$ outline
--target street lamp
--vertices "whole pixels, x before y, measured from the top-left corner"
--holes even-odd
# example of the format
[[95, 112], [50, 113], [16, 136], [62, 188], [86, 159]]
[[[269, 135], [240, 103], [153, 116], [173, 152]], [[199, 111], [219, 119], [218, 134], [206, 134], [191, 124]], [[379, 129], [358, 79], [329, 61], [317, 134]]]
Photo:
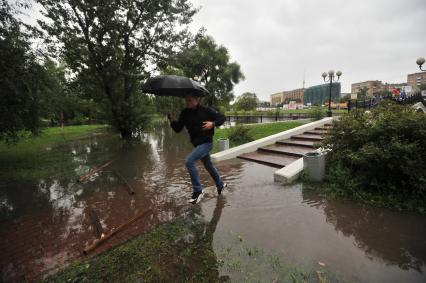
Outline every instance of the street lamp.
[[418, 64], [421, 71], [426, 71], [426, 70], [422, 69], [422, 66], [425, 62], [425, 58], [420, 57], [420, 58], [417, 59], [416, 62]]
[[[332, 117], [331, 104], [332, 85], [333, 81], [336, 81], [335, 76], [337, 76], [337, 81], [339, 81], [340, 77], [342, 74], [342, 72], [341, 71], [337, 71], [335, 74], [334, 70], [330, 70], [328, 73], [328, 74], [326, 72], [322, 73], [322, 76], [324, 80], [324, 82], [330, 82], [329, 93], [329, 108], [327, 113], [328, 117]], [[327, 80], [327, 75], [328, 75], [328, 79]]]

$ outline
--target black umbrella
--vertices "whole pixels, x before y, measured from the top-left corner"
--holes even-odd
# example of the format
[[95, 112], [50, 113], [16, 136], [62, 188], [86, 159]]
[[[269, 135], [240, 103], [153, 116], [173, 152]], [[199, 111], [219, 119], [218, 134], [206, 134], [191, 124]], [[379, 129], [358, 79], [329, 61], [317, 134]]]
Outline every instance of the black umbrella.
[[159, 76], [148, 79], [143, 87], [144, 92], [153, 94], [161, 96], [171, 96], [184, 97], [188, 95], [192, 95], [201, 97], [209, 94], [209, 91], [203, 86], [199, 83], [189, 78], [180, 76], [172, 75], [162, 75], [164, 76]]

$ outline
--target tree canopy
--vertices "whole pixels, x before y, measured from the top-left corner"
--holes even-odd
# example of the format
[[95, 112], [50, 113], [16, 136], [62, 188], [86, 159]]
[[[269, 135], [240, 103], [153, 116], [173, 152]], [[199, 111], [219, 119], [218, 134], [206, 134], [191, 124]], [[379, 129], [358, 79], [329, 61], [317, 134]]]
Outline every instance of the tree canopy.
[[88, 83], [89, 94], [96, 101], [103, 104], [110, 113], [110, 121], [120, 132], [123, 138], [129, 138], [135, 130], [139, 129], [143, 123], [145, 99], [140, 90], [141, 83], [157, 68], [157, 63], [170, 55], [179, 51], [191, 37], [187, 27], [196, 11], [188, 0], [170, 0], [166, 1], [144, 0], [131, 0], [127, 1], [117, 0], [37, 0], [45, 9], [44, 15], [48, 19], [39, 23], [47, 33], [46, 40], [53, 55], [63, 58], [71, 70], [74, 76]]
[[189, 46], [166, 62], [165, 68], [179, 70], [185, 76], [199, 80], [209, 91], [211, 95], [206, 98], [208, 106], [227, 106], [234, 98], [233, 91], [234, 86], [239, 82], [245, 78], [238, 63], [231, 61], [229, 53], [226, 47], [217, 44], [212, 37], [200, 33], [195, 38], [194, 42]]
[[361, 100], [366, 98], [368, 93], [368, 88], [364, 86], [365, 87], [362, 87], [358, 90], [357, 95], [357, 99], [360, 99]]
[[45, 73], [43, 68], [38, 62], [36, 54], [31, 47], [31, 39], [35, 31], [21, 21], [18, 16], [21, 10], [29, 7], [25, 2], [18, 2], [13, 5], [9, 4], [8, 1], [2, 0], [0, 2], [0, 113], [0, 140], [13, 141], [18, 139], [20, 131], [25, 130], [37, 133], [39, 126], [39, 98], [43, 88], [43, 84]]
[[247, 93], [243, 93], [241, 96], [237, 97], [236, 101], [234, 104], [235, 111], [236, 110], [244, 110], [246, 111], [255, 110], [259, 102], [259, 101], [256, 94], [255, 93], [245, 92]]

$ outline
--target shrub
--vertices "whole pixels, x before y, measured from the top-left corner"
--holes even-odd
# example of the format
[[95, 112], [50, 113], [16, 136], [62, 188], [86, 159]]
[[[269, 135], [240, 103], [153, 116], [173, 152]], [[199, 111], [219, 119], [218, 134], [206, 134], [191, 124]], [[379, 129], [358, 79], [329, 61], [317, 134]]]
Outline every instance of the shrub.
[[374, 201], [378, 199], [393, 206], [399, 202], [398, 206], [404, 206], [403, 202], [407, 201], [405, 207], [412, 200], [416, 203], [426, 204], [426, 115], [422, 113], [415, 113], [410, 107], [386, 103], [373, 110], [364, 112], [360, 111], [353, 111], [349, 114], [341, 117], [334, 125], [330, 132], [321, 145], [331, 150], [327, 156], [327, 167], [326, 178], [329, 189], [340, 195], [348, 196], [357, 199]]
[[325, 114], [322, 108], [320, 107], [311, 107], [313, 108], [309, 109], [308, 114], [309, 117], [314, 120], [319, 120], [325, 117]]
[[230, 128], [228, 133], [228, 137], [233, 146], [249, 142], [254, 140], [249, 127], [237, 124], [235, 127]]

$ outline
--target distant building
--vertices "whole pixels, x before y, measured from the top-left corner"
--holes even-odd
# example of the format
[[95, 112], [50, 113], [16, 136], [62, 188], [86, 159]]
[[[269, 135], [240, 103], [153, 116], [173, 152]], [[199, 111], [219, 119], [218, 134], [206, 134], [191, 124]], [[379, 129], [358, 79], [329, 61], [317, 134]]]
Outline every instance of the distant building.
[[426, 84], [426, 72], [417, 72], [419, 73], [408, 74], [407, 77], [407, 84], [412, 87], [412, 89], [416, 91], [420, 90], [420, 85], [425, 84]]
[[303, 104], [304, 98], [304, 89], [302, 88], [298, 89], [288, 91], [284, 91], [283, 94], [284, 103], [288, 103], [291, 101], [295, 101], [295, 102]]
[[376, 80], [375, 81], [371, 80], [372, 81], [367, 81], [355, 83], [354, 82], [351, 86], [351, 92], [354, 93], [358, 93], [363, 87], [367, 88], [367, 96], [370, 97], [371, 97], [379, 93], [383, 90], [383, 86], [382, 81]]
[[279, 104], [288, 104], [290, 101], [294, 101], [298, 103], [302, 103], [303, 105], [304, 92], [304, 88], [299, 88], [301, 89], [296, 89], [288, 91], [285, 91], [277, 93], [271, 95], [271, 106], [275, 106]]
[[270, 95], [271, 101], [271, 106], [275, 106], [279, 104], [282, 104], [284, 101], [283, 92], [278, 92], [280, 93], [277, 93]]
[[[324, 103], [325, 102], [329, 100], [329, 95], [330, 85], [331, 84], [327, 83], [326, 84], [318, 85], [307, 88], [304, 91], [304, 103], [306, 104], [310, 103], [313, 105], [323, 105]], [[341, 95], [341, 86], [339, 82], [336, 82], [332, 84], [331, 94], [331, 98], [332, 100], [336, 99], [340, 99]]]

